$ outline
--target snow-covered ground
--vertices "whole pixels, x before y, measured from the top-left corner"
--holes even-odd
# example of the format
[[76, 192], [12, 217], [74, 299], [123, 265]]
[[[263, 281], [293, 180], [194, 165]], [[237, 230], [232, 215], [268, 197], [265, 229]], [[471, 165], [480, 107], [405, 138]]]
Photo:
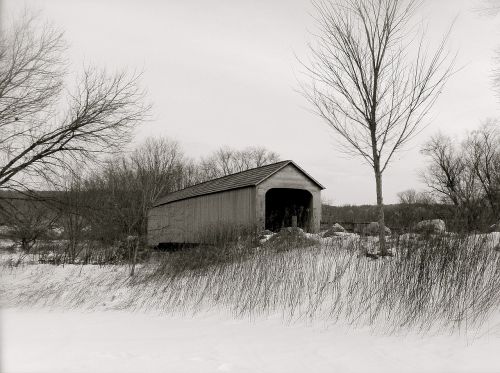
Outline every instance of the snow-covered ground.
[[[401, 328], [400, 334], [387, 334], [384, 327], [354, 326], [347, 323], [348, 317], [327, 317], [312, 306], [330, 302], [328, 297], [318, 298], [321, 303], [315, 303], [316, 285], [329, 284], [334, 277], [321, 277], [336, 272], [336, 268], [350, 258], [349, 263], [361, 263], [361, 267], [355, 266], [350, 270], [383, 268], [393, 262], [368, 261], [354, 254], [344, 255], [346, 251], [329, 252], [328, 245], [347, 246], [356, 236], [324, 238], [324, 248], [280, 253], [259, 262], [247, 261], [240, 265], [204, 275], [193, 275], [185, 285], [186, 277], [147, 280], [146, 274], [154, 270], [152, 265], [138, 265], [136, 278], [130, 279], [127, 265], [60, 265], [38, 264], [34, 257], [26, 256], [20, 265], [14, 265], [20, 254], [9, 252], [0, 253], [0, 371], [5, 373], [26, 372], [121, 372], [402, 372], [500, 372], [500, 310], [494, 301], [484, 315], [488, 320], [477, 327], [463, 327], [447, 334], [431, 329], [419, 334], [411, 328]], [[499, 244], [500, 235], [489, 235], [487, 263], [490, 271], [473, 286], [481, 295], [481, 289], [499, 285], [497, 281], [483, 282], [498, 274], [498, 257], [492, 246]], [[274, 294], [262, 297], [276, 303], [275, 307], [255, 307], [253, 312], [242, 312], [239, 318], [237, 304], [251, 304], [262, 299], [248, 295], [274, 290]], [[253, 279], [263, 271], [267, 274], [277, 273], [281, 276], [265, 276], [261, 287], [226, 287], [227, 279]], [[287, 300], [300, 302], [294, 318], [286, 318], [289, 311]], [[382, 325], [400, 325], [388, 314], [380, 313]], [[302, 296], [280, 298], [279, 294], [293, 295], [297, 284], [301, 284]], [[391, 300], [389, 312], [397, 311]], [[355, 298], [345, 297], [350, 306]], [[295, 276], [279, 277], [292, 271]], [[348, 280], [356, 271], [345, 274]], [[344, 294], [340, 286], [335, 293]], [[333, 258], [332, 267], [325, 267]], [[168, 298], [173, 291], [177, 297]], [[226, 279], [217, 285], [219, 278]], [[301, 312], [302, 305], [307, 312]]]
[[2, 309], [1, 317], [2, 372], [35, 372], [39, 373], [104, 372], [242, 372], [418, 372], [500, 372], [500, 324], [490, 324], [487, 333], [470, 335], [404, 336], [373, 335], [366, 329], [355, 329], [342, 325], [303, 324], [299, 323], [285, 324], [279, 316], [252, 320], [240, 319], [213, 313], [204, 313], [193, 316], [156, 315], [121, 311], [96, 312]]

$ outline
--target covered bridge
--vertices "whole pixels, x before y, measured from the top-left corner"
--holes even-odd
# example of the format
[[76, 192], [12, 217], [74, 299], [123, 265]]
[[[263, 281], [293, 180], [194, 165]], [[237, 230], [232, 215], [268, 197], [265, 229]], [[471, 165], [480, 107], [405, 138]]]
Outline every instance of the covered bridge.
[[310, 232], [316, 232], [320, 229], [321, 211], [321, 190], [325, 188], [291, 160], [287, 160], [233, 174], [192, 186], [166, 195], [158, 200], [148, 214], [148, 244], [152, 246], [171, 243], [199, 243], [203, 241], [203, 233], [207, 229], [216, 229], [223, 226], [254, 227], [261, 230], [266, 229], [276, 231], [283, 227], [296, 226]]

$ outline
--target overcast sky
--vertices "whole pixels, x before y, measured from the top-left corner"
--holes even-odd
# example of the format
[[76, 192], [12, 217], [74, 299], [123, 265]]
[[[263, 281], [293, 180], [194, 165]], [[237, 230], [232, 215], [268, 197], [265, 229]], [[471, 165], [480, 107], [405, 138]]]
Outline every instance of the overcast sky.
[[[310, 32], [314, 27], [309, 0], [34, 0], [3, 0], [3, 17], [11, 17], [25, 7], [40, 12], [42, 16], [64, 31], [70, 46], [69, 54], [74, 72], [86, 64], [96, 64], [112, 70], [123, 67], [145, 71], [143, 81], [154, 107], [153, 120], [138, 129], [136, 142], [150, 136], [167, 136], [180, 141], [188, 155], [195, 157], [204, 155], [224, 144], [239, 148], [252, 145], [264, 146], [279, 153], [283, 159], [293, 159], [327, 188], [323, 193], [324, 201], [336, 204], [376, 203], [372, 170], [356, 158], [350, 159], [338, 151], [331, 129], [311, 112], [308, 103], [297, 92], [301, 69], [295, 55], [307, 59], [306, 42], [312, 39]], [[499, 115], [500, 104], [492, 91], [491, 79], [495, 49], [500, 46], [500, 19], [480, 16], [475, 10], [481, 0], [427, 0], [416, 17], [427, 25], [427, 36], [431, 44], [437, 42], [456, 18], [449, 45], [450, 49], [458, 52], [456, 66], [461, 69], [452, 77], [431, 113], [428, 126], [395, 161], [384, 175], [385, 203], [395, 203], [397, 192], [410, 188], [423, 189], [417, 174], [425, 166], [425, 160], [419, 153], [419, 147], [431, 134], [440, 131], [459, 137], [474, 129], [486, 118]]]

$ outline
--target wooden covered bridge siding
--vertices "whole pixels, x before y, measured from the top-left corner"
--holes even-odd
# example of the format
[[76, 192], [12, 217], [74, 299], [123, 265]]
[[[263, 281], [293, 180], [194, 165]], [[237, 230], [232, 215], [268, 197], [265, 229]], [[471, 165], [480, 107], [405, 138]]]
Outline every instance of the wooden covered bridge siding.
[[255, 187], [248, 187], [200, 196], [173, 202], [153, 208], [149, 213], [148, 222], [148, 241], [150, 245], [156, 245], [161, 242], [170, 243], [196, 243], [204, 229], [221, 225], [249, 226], [255, 223], [255, 210], [254, 206], [255, 192]]
[[309, 192], [311, 196], [307, 229], [312, 232], [320, 230], [321, 210], [321, 194], [322, 186], [291, 161], [284, 161], [276, 164], [261, 167], [193, 186], [166, 196], [159, 200], [156, 205], [149, 211], [148, 220], [148, 243], [153, 246], [163, 243], [198, 243], [207, 229], [216, 229], [223, 226], [256, 227], [263, 230], [266, 226], [266, 194], [271, 190], [279, 189], [277, 193], [281, 190], [300, 190]]

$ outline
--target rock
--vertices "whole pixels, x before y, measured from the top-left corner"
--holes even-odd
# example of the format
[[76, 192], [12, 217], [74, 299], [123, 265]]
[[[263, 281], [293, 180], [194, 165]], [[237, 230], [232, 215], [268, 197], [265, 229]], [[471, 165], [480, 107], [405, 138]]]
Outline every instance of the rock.
[[280, 233], [288, 233], [293, 234], [304, 235], [304, 232], [302, 228], [296, 227], [287, 227], [280, 229]]
[[259, 235], [262, 236], [272, 235], [274, 233], [271, 231], [266, 229], [266, 230], [261, 231]]
[[371, 253], [367, 252], [368, 253], [365, 253], [366, 258], [367, 257], [375, 260], [379, 258], [380, 257], [376, 254]]
[[346, 229], [339, 224], [338, 223], [334, 223], [329, 229], [329, 231], [336, 232], [346, 232]]
[[490, 230], [491, 234], [493, 232], [500, 232], [500, 220], [498, 223], [494, 224], [491, 227], [490, 225]]
[[419, 235], [415, 233], [404, 233], [399, 236], [399, 240], [409, 242], [413, 242], [418, 240], [420, 236], [421, 235]]
[[124, 241], [129, 244], [135, 244], [137, 240], [138, 242], [139, 237], [136, 235], [128, 235], [125, 239]]
[[322, 235], [323, 238], [336, 237], [340, 235], [341, 234], [338, 234], [343, 232], [338, 232], [327, 230], [329, 231], [325, 231]]
[[330, 227], [323, 235], [324, 238], [336, 236], [339, 235], [336, 233], [345, 233], [346, 231], [340, 224], [336, 223]]
[[446, 228], [445, 223], [443, 220], [439, 219], [434, 219], [432, 220], [425, 220], [420, 222], [416, 224], [415, 229], [416, 232], [420, 233], [435, 234], [439, 234], [444, 233], [446, 232]]
[[266, 230], [261, 231], [258, 236], [259, 240], [265, 240], [269, 239], [273, 234], [274, 236], [274, 232], [271, 231], [266, 229]]
[[322, 236], [324, 238], [335, 237], [339, 236], [344, 232], [339, 232], [333, 231], [327, 230], [329, 231], [325, 231]]
[[[371, 222], [362, 229], [362, 233], [366, 235], [370, 235], [375, 236], [379, 234], [379, 223], [377, 222]], [[385, 227], [385, 232], [388, 236], [389, 235], [391, 234], [391, 230], [387, 227]]]
[[500, 252], [500, 244], [497, 244], [495, 248], [494, 249], [495, 251]]
[[13, 229], [10, 227], [5, 225], [1, 225], [0, 228], [0, 235], [9, 235], [12, 231]]
[[64, 228], [60, 227], [53, 227], [51, 230], [54, 235], [58, 237], [62, 236], [64, 232]]

